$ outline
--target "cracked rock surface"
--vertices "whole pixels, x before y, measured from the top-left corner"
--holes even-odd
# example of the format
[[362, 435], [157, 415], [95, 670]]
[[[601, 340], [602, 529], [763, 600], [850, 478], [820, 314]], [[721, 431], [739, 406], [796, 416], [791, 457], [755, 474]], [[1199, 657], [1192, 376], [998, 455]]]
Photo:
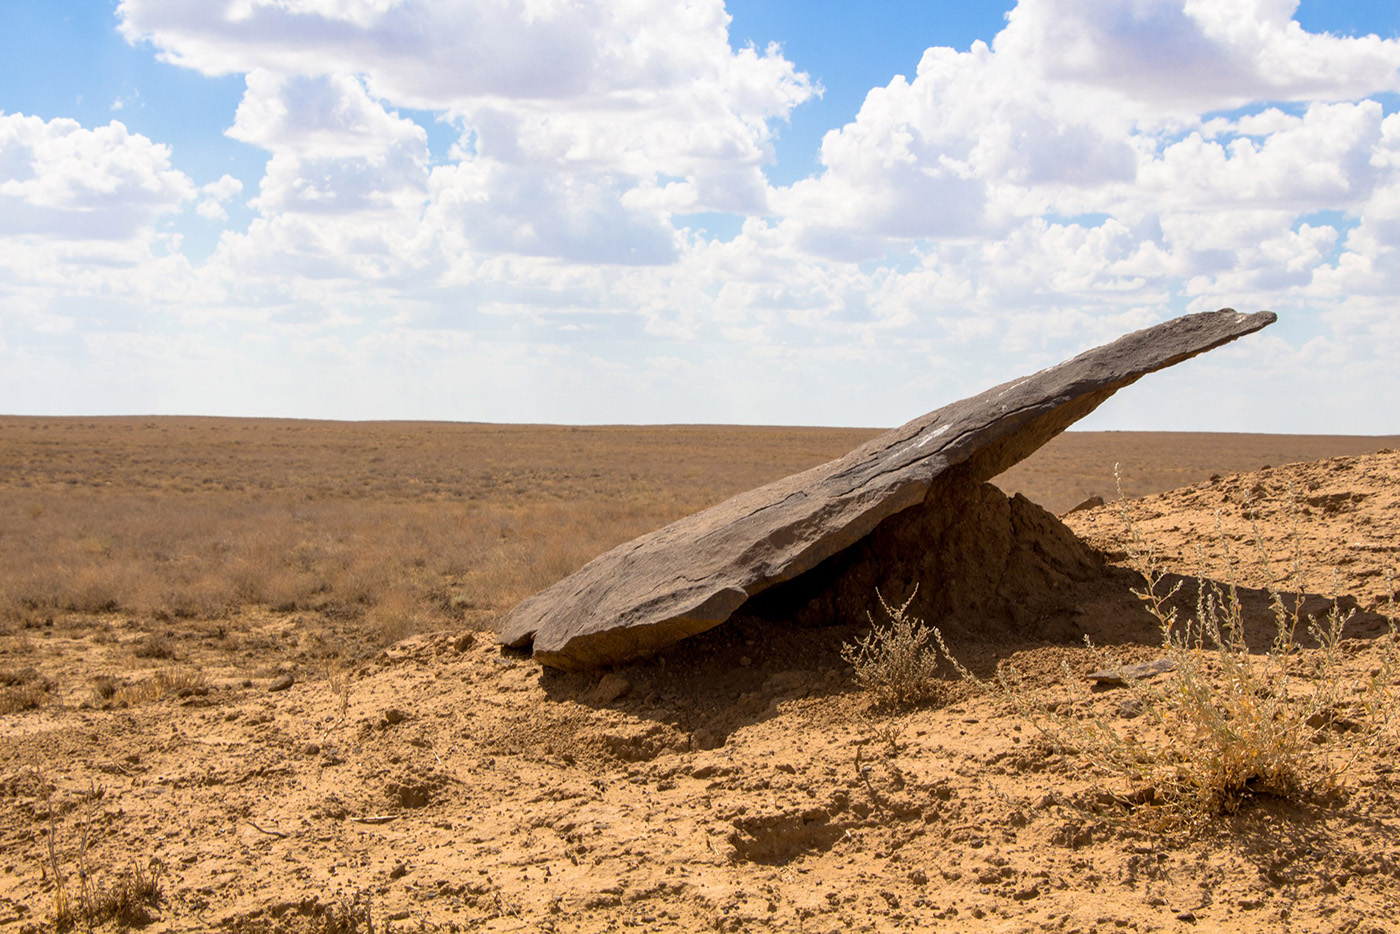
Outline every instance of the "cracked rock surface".
[[882, 523], [917, 505], [923, 512], [955, 507], [970, 486], [978, 486], [1022, 460], [1119, 390], [1142, 377], [1261, 329], [1277, 320], [1271, 312], [1247, 314], [1227, 309], [1178, 318], [1128, 335], [1045, 370], [948, 405], [883, 434], [841, 458], [750, 491], [615, 548], [550, 587], [521, 602], [502, 620], [500, 643], [517, 648], [531, 647], [536, 661], [565, 671], [615, 664], [647, 656], [668, 645], [721, 624], [757, 594], [793, 580], [865, 541]]

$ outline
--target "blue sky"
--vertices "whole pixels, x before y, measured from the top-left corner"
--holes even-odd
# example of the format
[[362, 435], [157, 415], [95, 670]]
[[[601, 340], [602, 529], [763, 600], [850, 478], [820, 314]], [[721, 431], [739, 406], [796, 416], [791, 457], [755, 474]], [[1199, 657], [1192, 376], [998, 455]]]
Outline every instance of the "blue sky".
[[1130, 389], [1084, 427], [1384, 433], [1400, 431], [1400, 323], [1393, 304], [1400, 273], [1400, 4], [1373, 2], [1034, 0], [1000, 3], [550, 2], [437, 4], [423, 0], [139, 0], [82, 2], [10, 0], [0, 16], [0, 412], [45, 414], [165, 413], [572, 422], [717, 422], [889, 425], [1175, 314], [1229, 305], [1281, 314], [1271, 331]]

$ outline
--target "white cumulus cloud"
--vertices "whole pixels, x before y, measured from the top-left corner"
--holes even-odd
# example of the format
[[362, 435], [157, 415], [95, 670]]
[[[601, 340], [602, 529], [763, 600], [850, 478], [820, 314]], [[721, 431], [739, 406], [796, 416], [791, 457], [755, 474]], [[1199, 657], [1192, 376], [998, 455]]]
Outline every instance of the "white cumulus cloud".
[[995, 44], [998, 52], [1027, 62], [1049, 82], [1073, 84], [1094, 92], [1106, 91], [1179, 116], [1230, 108], [1261, 100], [1347, 100], [1396, 88], [1400, 78], [1400, 43], [1375, 37], [1345, 38], [1308, 33], [1292, 18], [1298, 0], [1021, 0]]
[[225, 173], [218, 181], [201, 186], [200, 191], [201, 197], [196, 207], [197, 213], [209, 220], [216, 221], [226, 220], [228, 216], [224, 206], [243, 190], [243, 182]]
[[117, 121], [90, 130], [69, 119], [44, 120], [31, 116], [0, 113], [0, 237], [24, 236], [76, 240], [121, 240], [152, 224], [159, 215], [176, 210], [195, 193], [192, 181], [170, 165], [170, 148], [133, 133]]

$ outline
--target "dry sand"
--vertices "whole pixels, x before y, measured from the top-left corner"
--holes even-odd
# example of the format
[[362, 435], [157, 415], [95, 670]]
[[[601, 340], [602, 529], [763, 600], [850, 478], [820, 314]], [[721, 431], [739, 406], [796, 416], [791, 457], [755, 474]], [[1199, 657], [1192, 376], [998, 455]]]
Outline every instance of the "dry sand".
[[[71, 897], [85, 865], [90, 883], [111, 887], [132, 864], [155, 865], [165, 894], [149, 931], [853, 931], [1400, 931], [1400, 834], [1394, 740], [1351, 766], [1344, 800], [1291, 802], [1262, 797], [1191, 833], [1161, 831], [1113, 794], [1128, 788], [1048, 749], [1004, 701], [951, 683], [941, 702], [902, 712], [879, 711], [854, 685], [838, 651], [860, 625], [820, 630], [730, 624], [618, 672], [564, 676], [500, 652], [486, 634], [447, 632], [414, 637], [349, 670], [285, 663], [295, 683], [274, 691], [275, 669], [253, 677], [218, 650], [213, 624], [177, 636], [167, 658], [131, 658], [149, 634], [140, 622], [117, 614], [64, 618], [21, 634], [0, 662], [17, 689], [36, 678], [53, 683], [47, 706], [0, 717], [0, 930], [51, 930], [56, 866]], [[1132, 504], [1138, 527], [1174, 572], [1190, 574], [1221, 538], [1243, 549], [1256, 532], [1275, 543], [1296, 521], [1280, 503], [1290, 485], [1301, 499], [1302, 563], [1318, 594], [1335, 586], [1364, 612], [1383, 608], [1400, 555], [1400, 454], [1380, 453], [1225, 477]], [[976, 643], [957, 647], [979, 671], [1010, 663], [1026, 691], [1111, 718], [1122, 715], [1120, 692], [1090, 692], [1059, 684], [1062, 663], [1082, 677], [1094, 659], [1076, 643]], [[1124, 591], [1066, 594], [1070, 618], [1126, 660], [1153, 657], [1151, 622]], [[94, 694], [91, 673], [117, 670], [125, 683], [199, 669], [208, 685], [118, 707]], [[243, 639], [294, 646], [302, 620], [244, 609], [236, 622]], [[1347, 648], [1348, 669], [1363, 677], [1380, 658], [1379, 616], [1362, 612]], [[1125, 550], [1120, 526], [1109, 508], [1070, 516], [1073, 529], [1112, 556]], [[1240, 584], [1280, 583], [1248, 566]]]

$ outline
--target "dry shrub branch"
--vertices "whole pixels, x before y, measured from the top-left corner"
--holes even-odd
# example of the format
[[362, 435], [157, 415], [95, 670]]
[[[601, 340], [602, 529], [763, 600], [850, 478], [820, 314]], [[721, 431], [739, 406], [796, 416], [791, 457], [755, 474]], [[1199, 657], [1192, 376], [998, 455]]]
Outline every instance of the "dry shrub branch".
[[854, 642], [843, 645], [840, 656], [853, 667], [856, 681], [874, 696], [878, 704], [889, 706], [903, 706], [927, 699], [936, 691], [938, 658], [931, 644], [933, 633], [921, 620], [909, 614], [908, 609], [917, 593], [917, 585], [906, 601], [899, 606], [891, 606], [877, 590], [876, 595], [887, 622], [878, 624], [870, 615], [871, 630]]

